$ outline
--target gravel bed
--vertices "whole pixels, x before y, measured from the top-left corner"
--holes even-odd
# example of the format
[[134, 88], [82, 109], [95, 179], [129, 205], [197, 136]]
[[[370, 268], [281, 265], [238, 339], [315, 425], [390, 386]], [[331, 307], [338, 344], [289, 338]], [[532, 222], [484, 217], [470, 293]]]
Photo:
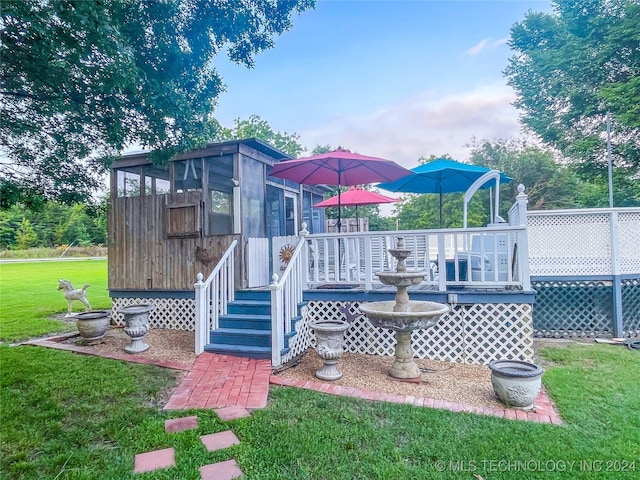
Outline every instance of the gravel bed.
[[[416, 384], [397, 380], [387, 374], [395, 358], [388, 356], [378, 356], [350, 353], [344, 353], [338, 362], [338, 368], [343, 374], [342, 379], [330, 383], [374, 391], [411, 395], [477, 406], [496, 407], [504, 407], [495, 397], [491, 383], [491, 373], [488, 367], [430, 360], [415, 360], [423, 372], [422, 382]], [[278, 374], [284, 377], [302, 380], [319, 381], [313, 373], [322, 367], [322, 361], [312, 348], [304, 353], [298, 364]]]
[[[142, 341], [150, 345], [150, 349], [142, 353], [134, 354], [139, 357], [165, 361], [170, 361], [188, 364], [194, 364], [196, 357], [194, 350], [194, 331], [187, 331], [160, 329], [150, 329]], [[89, 344], [80, 337], [71, 337], [65, 342], [91, 348], [97, 351], [104, 351], [112, 353], [126, 353], [123, 348], [132, 342], [121, 327], [110, 327], [101, 341]]]
[[[395, 358], [388, 356], [377, 356], [345, 352], [338, 362], [338, 368], [343, 374], [342, 379], [330, 383], [374, 391], [412, 395], [477, 406], [496, 407], [504, 407], [496, 400], [491, 383], [491, 373], [487, 366], [470, 365], [432, 360], [416, 360], [423, 372], [423, 377], [421, 383], [414, 383], [399, 381], [392, 378], [387, 373]], [[196, 357], [194, 353], [194, 332], [162, 329], [151, 329], [145, 336], [144, 341], [152, 347], [146, 352], [137, 354], [137, 356], [189, 364], [193, 364]], [[121, 327], [111, 327], [102, 340], [92, 345], [87, 345], [80, 337], [71, 337], [67, 342], [113, 353], [124, 353], [124, 347], [130, 343], [130, 339]], [[322, 367], [322, 361], [312, 348], [302, 355], [297, 364], [278, 373], [284, 377], [319, 382], [313, 373]]]

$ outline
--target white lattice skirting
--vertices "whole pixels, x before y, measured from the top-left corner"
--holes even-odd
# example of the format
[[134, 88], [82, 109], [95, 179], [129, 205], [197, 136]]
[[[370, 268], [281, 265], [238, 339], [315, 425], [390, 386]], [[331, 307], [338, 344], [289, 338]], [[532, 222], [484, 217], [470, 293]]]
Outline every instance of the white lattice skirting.
[[155, 309], [150, 313], [149, 318], [150, 328], [195, 331], [195, 303], [193, 299], [151, 298], [112, 298], [112, 321], [119, 326], [124, 326], [124, 315], [118, 312], [119, 309], [125, 306], [136, 304], [147, 304], [151, 303], [155, 305]]
[[[533, 361], [533, 343], [532, 306], [527, 304], [474, 304], [454, 306], [450, 313], [442, 317], [439, 323], [430, 329], [414, 331], [411, 335], [415, 358], [432, 359], [461, 363], [485, 365], [495, 359], [513, 359]], [[310, 301], [302, 320], [298, 322], [295, 351], [293, 345], [285, 361], [313, 346], [315, 342], [309, 326], [310, 321], [324, 319], [349, 319], [351, 324], [345, 335], [345, 349], [350, 352], [377, 355], [395, 355], [395, 336], [392, 331], [375, 327], [359, 312], [359, 302]]]
[[309, 325], [310, 321], [309, 316], [309, 306], [304, 306], [301, 310], [301, 319], [296, 322], [294, 326], [295, 331], [297, 332], [295, 336], [289, 340], [289, 347], [290, 351], [286, 354], [282, 356], [282, 364], [285, 364], [305, 352], [308, 348], [312, 347], [312, 337], [311, 330]]

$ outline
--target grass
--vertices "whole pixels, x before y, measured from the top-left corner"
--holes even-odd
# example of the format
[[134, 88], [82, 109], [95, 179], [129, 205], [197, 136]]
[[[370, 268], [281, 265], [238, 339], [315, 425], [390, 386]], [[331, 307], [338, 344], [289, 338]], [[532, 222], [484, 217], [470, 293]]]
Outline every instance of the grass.
[[[0, 350], [0, 478], [21, 480], [148, 479], [199, 479], [199, 466], [235, 458], [248, 479], [444, 479], [579, 478], [637, 479], [640, 471], [640, 392], [637, 379], [640, 368], [640, 354], [617, 345], [573, 346], [564, 349], [546, 348], [541, 353], [549, 364], [543, 380], [566, 423], [561, 426], [514, 421], [477, 415], [339, 397], [289, 388], [271, 388], [269, 407], [254, 412], [252, 417], [222, 424], [213, 411], [162, 412], [163, 393], [174, 388], [178, 380], [174, 371], [34, 347], [1, 345]], [[20, 274], [12, 270], [11, 283], [2, 264], [3, 324], [5, 289], [13, 291], [15, 309], [26, 317], [37, 318], [35, 303], [25, 294], [31, 284], [25, 281], [30, 274], [43, 283], [42, 300], [55, 290], [44, 277], [52, 277], [43, 270]], [[134, 454], [167, 447], [176, 449], [176, 468], [136, 476], [132, 474]], [[197, 437], [230, 428], [240, 438], [240, 444], [219, 452], [208, 453]], [[175, 434], [164, 433], [164, 421], [168, 418], [198, 414], [199, 429]], [[76, 283], [86, 282], [88, 271], [78, 278], [68, 278]], [[89, 262], [98, 272], [105, 265]], [[57, 265], [52, 279], [62, 275]], [[54, 293], [49, 303], [61, 303]]]
[[[252, 417], [222, 424], [212, 411], [160, 412], [157, 399], [164, 386], [175, 386], [175, 374], [169, 370], [25, 346], [18, 347], [0, 346], [2, 365], [0, 381], [0, 477], [15, 479], [198, 479], [201, 465], [235, 458], [248, 479], [422, 479], [426, 478], [475, 479], [474, 473], [485, 479], [536, 478], [637, 478], [640, 467], [640, 390], [636, 387], [640, 361], [639, 353], [613, 346], [574, 347], [563, 350], [546, 349], [543, 355], [555, 362], [544, 378], [567, 424], [557, 426], [338, 397], [298, 389], [272, 388], [269, 407], [254, 412]], [[142, 475], [132, 474], [134, 454], [167, 447], [176, 449], [176, 468]], [[226, 450], [208, 453], [197, 437], [231, 428], [242, 442]], [[166, 435], [163, 428], [165, 419], [195, 414], [200, 418], [198, 430]]]
[[[69, 280], [77, 288], [86, 282], [92, 286], [87, 290], [87, 297], [93, 309], [110, 308], [110, 302], [107, 289], [107, 260], [78, 260], [76, 261], [58, 261], [14, 263], [0, 264], [0, 293], [2, 300], [0, 304], [0, 341], [18, 341], [47, 334], [75, 329], [75, 325], [48, 318], [55, 314], [67, 311], [67, 303], [61, 291], [57, 290], [58, 280], [62, 278]], [[85, 307], [79, 302], [74, 302], [74, 311], [82, 311]]]

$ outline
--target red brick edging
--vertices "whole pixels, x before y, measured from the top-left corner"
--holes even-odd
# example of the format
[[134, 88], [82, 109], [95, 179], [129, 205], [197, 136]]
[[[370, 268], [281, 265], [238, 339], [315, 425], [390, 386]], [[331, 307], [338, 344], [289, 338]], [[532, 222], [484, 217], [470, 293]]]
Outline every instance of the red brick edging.
[[449, 410], [453, 412], [466, 412], [505, 418], [515, 420], [522, 420], [543, 423], [550, 423], [558, 425], [563, 423], [559, 415], [556, 411], [544, 387], [537, 398], [532, 411], [526, 411], [510, 408], [487, 407], [475, 406], [410, 395], [371, 391], [367, 390], [326, 383], [293, 379], [271, 374], [270, 383], [274, 385], [287, 386], [306, 389], [329, 394], [369, 400], [384, 401], [392, 403], [407, 404], [416, 406]]
[[34, 345], [130, 362], [160, 366], [189, 372], [177, 388], [166, 406], [165, 410], [192, 408], [214, 408], [231, 405], [237, 405], [247, 408], [265, 408], [267, 401], [269, 384], [294, 387], [335, 395], [448, 410], [454, 412], [465, 412], [542, 423], [549, 423], [559, 425], [563, 423], [546, 391], [543, 386], [534, 404], [533, 410], [525, 411], [511, 408], [485, 407], [456, 403], [425, 397], [372, 391], [322, 382], [299, 380], [271, 374], [270, 362], [266, 360], [254, 360], [215, 354], [200, 354], [193, 365], [141, 357], [132, 354], [97, 351], [93, 348], [63, 343], [66, 339], [78, 335], [77, 331], [57, 336], [25, 342], [22, 345]]
[[97, 351], [91, 347], [86, 347], [64, 343], [63, 342], [69, 338], [78, 335], [77, 331], [72, 333], [25, 342], [21, 345], [26, 345], [41, 346], [61, 350], [69, 351], [80, 354], [96, 356], [135, 363], [152, 365], [179, 370], [190, 371], [193, 365], [178, 362], [166, 361], [137, 356], [133, 354], [108, 352], [103, 350]]

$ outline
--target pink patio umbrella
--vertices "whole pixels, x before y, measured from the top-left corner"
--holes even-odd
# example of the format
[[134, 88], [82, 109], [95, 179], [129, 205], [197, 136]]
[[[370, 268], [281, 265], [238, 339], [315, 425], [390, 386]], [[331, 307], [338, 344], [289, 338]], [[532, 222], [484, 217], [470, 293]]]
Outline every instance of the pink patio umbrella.
[[341, 202], [340, 186], [344, 185], [348, 186], [379, 182], [392, 182], [410, 174], [410, 171], [390, 160], [353, 153], [339, 148], [337, 150], [312, 156], [279, 162], [275, 164], [270, 174], [272, 176], [293, 181], [300, 184], [313, 185], [337, 185], [339, 190], [338, 199], [338, 231], [340, 231], [341, 223], [340, 212]]
[[314, 208], [326, 208], [342, 206], [355, 206], [356, 210], [356, 221], [358, 218], [358, 207], [362, 205], [371, 205], [393, 203], [401, 201], [400, 199], [393, 198], [375, 193], [371, 191], [365, 190], [358, 186], [352, 186], [346, 191], [340, 194], [313, 205]]

